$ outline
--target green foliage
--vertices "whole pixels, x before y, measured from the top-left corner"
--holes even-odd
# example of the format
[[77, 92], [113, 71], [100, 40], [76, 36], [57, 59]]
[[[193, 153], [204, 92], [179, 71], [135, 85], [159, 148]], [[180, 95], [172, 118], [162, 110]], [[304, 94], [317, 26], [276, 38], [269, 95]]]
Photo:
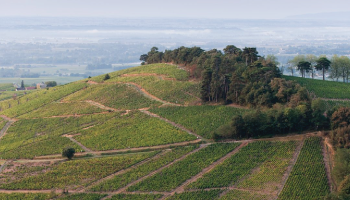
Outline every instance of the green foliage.
[[350, 151], [349, 149], [345, 149], [342, 148], [338, 149], [337, 149], [334, 160], [334, 164], [333, 173], [335, 179], [338, 184], [344, 180], [350, 173]]
[[63, 100], [68, 101], [77, 101], [92, 100], [102, 104], [106, 106], [111, 107], [118, 109], [136, 109], [149, 107], [154, 106], [158, 106], [162, 104], [146, 97], [139, 92], [134, 87], [122, 84], [109, 84], [107, 85], [92, 85], [85, 89], [72, 94], [68, 96]]
[[224, 106], [190, 106], [186, 107], [168, 107], [154, 108], [150, 110], [150, 111], [170, 120], [176, 123], [184, 126], [188, 129], [206, 138], [210, 138], [212, 137], [211, 133], [215, 131], [220, 127], [231, 122], [232, 117], [236, 115], [245, 113], [246, 110], [232, 107]]
[[62, 152], [62, 156], [65, 157], [66, 157], [70, 160], [74, 157], [75, 151], [75, 149], [70, 147], [67, 147], [63, 149]]
[[112, 196], [111, 200], [155, 200], [159, 199], [164, 195], [158, 194], [118, 194], [113, 196]]
[[350, 108], [344, 107], [340, 107], [333, 113], [331, 117], [331, 121], [332, 129], [334, 129], [342, 127], [348, 127], [346, 126], [350, 125]]
[[57, 86], [57, 82], [55, 81], [49, 81], [45, 82], [46, 86], [49, 87], [53, 87]]
[[343, 194], [350, 195], [350, 175], [347, 175], [341, 183], [340, 183], [338, 191]]
[[106, 111], [101, 109], [86, 102], [79, 102], [63, 103], [59, 103], [53, 102], [26, 114], [22, 115], [18, 117], [19, 119], [34, 118], [50, 117], [55, 116], [76, 115], [87, 114], [100, 113]]
[[103, 80], [106, 80], [110, 79], [110, 75], [107, 73], [104, 78]]
[[7, 121], [0, 117], [0, 130], [2, 130], [2, 128], [6, 125]]
[[203, 191], [189, 192], [185, 192], [178, 194], [176, 194], [166, 199], [169, 200], [184, 200], [182, 199], [191, 200], [199, 200], [197, 199], [204, 200], [211, 200], [218, 199], [220, 194], [223, 191], [219, 190], [212, 190], [208, 191]]
[[213, 144], [195, 153], [190, 155], [184, 159], [176, 163], [156, 174], [146, 179], [139, 183], [128, 188], [128, 191], [170, 191], [180, 185], [188, 179], [199, 173], [202, 170], [237, 147], [240, 144], [236, 143], [225, 143], [223, 144]]
[[232, 190], [220, 198], [220, 200], [266, 200], [273, 199], [272, 195], [266, 195], [260, 194], [250, 191], [248, 191]]
[[112, 191], [117, 190], [138, 179], [150, 173], [182, 156], [187, 153], [188, 153], [193, 150], [194, 150], [195, 146], [190, 146], [186, 147], [180, 147], [173, 149], [169, 152], [159, 157], [152, 158], [150, 161], [136, 168], [129, 171], [124, 174], [117, 176], [112, 179], [110, 179], [98, 185], [91, 188], [91, 191]]
[[349, 142], [350, 137], [349, 132], [350, 134], [350, 126], [348, 126], [344, 127], [338, 128], [332, 131], [329, 135], [334, 147], [337, 148], [350, 148], [350, 140]]
[[122, 155], [111, 157], [96, 158], [84, 159], [78, 159], [67, 162], [63, 162], [59, 163], [52, 167], [52, 169], [42, 174], [39, 174], [35, 176], [26, 177], [22, 179], [14, 181], [10, 183], [0, 183], [0, 188], [5, 189], [9, 189], [13, 190], [18, 189], [36, 189], [34, 190], [43, 189], [64, 188], [68, 187], [71, 189], [87, 185], [94, 181], [131, 166], [159, 152], [149, 152], [147, 153], [143, 153], [128, 155]]
[[331, 81], [325, 81], [312, 79], [296, 77], [288, 76], [282, 76], [287, 80], [294, 80], [300, 84], [301, 86], [306, 87], [309, 92], [311, 92], [311, 95], [315, 95], [316, 97], [334, 99], [350, 99], [350, 88], [348, 84], [346, 83], [337, 82]]
[[[295, 148], [295, 142], [275, 142], [258, 141], [249, 144], [238, 152], [198, 180], [187, 187], [187, 189], [200, 189], [224, 187], [235, 185], [240, 180], [244, 177], [250, 174], [253, 169], [260, 167], [262, 171], [251, 174], [246, 180], [240, 183], [239, 187], [244, 188], [264, 188], [264, 189], [268, 188], [270, 183], [279, 182], [283, 175], [285, 168], [288, 164], [288, 159], [290, 159]], [[263, 172], [267, 172], [267, 174], [261, 173]]]
[[106, 122], [100, 126], [96, 126], [86, 130], [82, 130], [80, 135], [76, 137], [77, 140], [89, 148], [96, 150], [123, 149], [126, 148], [151, 146], [181, 142], [197, 139], [196, 137], [185, 132], [157, 118], [151, 117], [139, 111], [131, 111], [129, 114], [114, 118]]
[[4, 83], [0, 84], [0, 91], [3, 90], [11, 91], [15, 90], [14, 86], [12, 85], [14, 84], [8, 83]]
[[306, 139], [297, 161], [293, 168], [289, 177], [279, 197], [280, 200], [287, 199], [314, 199], [323, 197], [327, 195], [330, 191], [328, 184], [322, 152], [321, 145], [321, 138], [315, 137], [311, 137]]
[[33, 92], [31, 91], [1, 91], [0, 89], [0, 101], [2, 101], [10, 99], [17, 99], [22, 96], [25, 96], [23, 95]]
[[49, 90], [38, 90], [29, 94], [22, 96], [15, 100], [14, 99], [2, 101], [0, 103], [0, 107], [2, 111], [0, 113], [9, 117], [16, 117], [22, 115], [39, 108], [54, 101], [56, 101], [62, 98], [83, 88], [86, 87], [86, 83], [78, 82], [74, 82], [76, 83], [71, 83], [66, 85], [54, 87]]
[[90, 193], [77, 193], [79, 194], [74, 194], [58, 198], [60, 200], [83, 200], [81, 199], [86, 200], [99, 200], [108, 195], [104, 194], [100, 194]]

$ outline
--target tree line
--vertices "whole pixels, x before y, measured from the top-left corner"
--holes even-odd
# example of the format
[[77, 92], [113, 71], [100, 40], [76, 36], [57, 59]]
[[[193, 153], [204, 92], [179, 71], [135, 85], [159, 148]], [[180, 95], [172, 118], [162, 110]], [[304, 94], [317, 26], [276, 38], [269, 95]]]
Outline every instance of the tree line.
[[291, 65], [287, 68], [292, 74], [293, 77], [295, 71], [298, 70], [301, 76], [305, 78], [307, 74], [311, 75], [311, 78], [314, 78], [316, 71], [322, 71], [323, 80], [325, 80], [325, 76], [326, 72], [329, 72], [329, 77], [333, 80], [339, 81], [340, 78], [344, 82], [349, 82], [350, 72], [350, 61], [349, 57], [345, 56], [341, 56], [335, 55], [330, 59], [323, 55], [317, 57], [314, 55], [297, 55], [287, 63]]

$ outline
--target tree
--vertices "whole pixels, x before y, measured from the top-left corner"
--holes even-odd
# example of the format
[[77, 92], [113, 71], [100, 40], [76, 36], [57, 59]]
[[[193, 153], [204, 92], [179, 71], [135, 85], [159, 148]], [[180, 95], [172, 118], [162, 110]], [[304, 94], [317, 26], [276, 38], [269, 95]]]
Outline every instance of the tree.
[[337, 55], [333, 55], [332, 59], [331, 57], [331, 62], [332, 62], [330, 66], [331, 71], [330, 74], [330, 79], [331, 77], [334, 81], [335, 78], [337, 82], [341, 74], [341, 60]]
[[106, 80], [110, 79], [110, 75], [107, 73], [104, 78], [103, 80]]
[[225, 54], [235, 55], [237, 56], [242, 52], [241, 49], [240, 49], [233, 45], [227, 45], [229, 46], [225, 46], [227, 47], [223, 49]]
[[316, 61], [317, 63], [316, 67], [315, 65], [317, 71], [318, 70], [322, 70], [323, 76], [323, 80], [325, 80], [325, 71], [329, 69], [331, 63], [330, 59], [329, 61], [326, 57], [321, 57]]
[[287, 61], [289, 62], [287, 63], [291, 65], [288, 68], [289, 71], [291, 71], [293, 77], [294, 71], [294, 70], [301, 61], [306, 61], [306, 59], [304, 55], [299, 55], [295, 56], [292, 60]]
[[312, 71], [311, 67], [311, 63], [304, 61], [300, 61], [297, 66], [297, 68], [301, 73], [302, 77], [305, 78], [305, 73], [308, 73], [311, 69]]
[[24, 89], [25, 88], [23, 79], [21, 82], [21, 88]]
[[141, 55], [139, 60], [145, 62], [147, 62], [147, 60], [149, 56], [147, 54], [143, 54]]
[[267, 63], [271, 63], [277, 66], [281, 63], [278, 62], [278, 58], [276, 56], [272, 55], [268, 54], [270, 55], [267, 55], [265, 59]]
[[70, 147], [66, 147], [68, 148], [64, 148], [62, 152], [62, 156], [65, 157], [66, 157], [70, 160], [74, 157], [75, 151], [75, 149]]
[[307, 62], [309, 62], [311, 65], [311, 70], [312, 80], [314, 77], [314, 72], [315, 66], [317, 63], [316, 64], [317, 57], [315, 55], [309, 54], [305, 56], [305, 58]]
[[242, 56], [244, 59], [245, 57], [246, 65], [247, 66], [251, 64], [256, 61], [257, 61], [258, 57], [258, 53], [256, 49], [257, 48], [252, 48], [246, 47], [243, 49]]
[[52, 87], [57, 86], [57, 82], [55, 81], [49, 81], [44, 83], [48, 86], [46, 87]]

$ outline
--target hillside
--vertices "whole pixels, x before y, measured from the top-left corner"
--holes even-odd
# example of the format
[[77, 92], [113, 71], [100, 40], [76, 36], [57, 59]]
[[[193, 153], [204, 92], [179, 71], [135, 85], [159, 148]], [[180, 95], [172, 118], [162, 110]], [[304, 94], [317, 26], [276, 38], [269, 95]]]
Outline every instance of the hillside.
[[[233, 117], [252, 112], [255, 108], [235, 104], [223, 105], [216, 103], [208, 103], [204, 105], [201, 99], [201, 82], [189, 76], [187, 71], [175, 65], [165, 64], [150, 64], [109, 73], [109, 78], [103, 75], [47, 89], [35, 91], [19, 97], [0, 101], [0, 199], [224, 199], [313, 199], [320, 198], [334, 191], [334, 182], [331, 177], [331, 164], [329, 143], [320, 133], [290, 134], [286, 137], [230, 139], [216, 141], [212, 139], [214, 133], [231, 123]], [[72, 147], [77, 151], [73, 160], [67, 160], [60, 155], [64, 147]]]

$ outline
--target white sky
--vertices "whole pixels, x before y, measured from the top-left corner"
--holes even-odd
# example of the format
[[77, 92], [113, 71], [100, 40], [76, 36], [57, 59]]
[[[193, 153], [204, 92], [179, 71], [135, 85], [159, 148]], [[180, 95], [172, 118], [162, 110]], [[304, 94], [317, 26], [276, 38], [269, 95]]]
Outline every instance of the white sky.
[[242, 19], [278, 19], [293, 15], [328, 12], [335, 12], [350, 11], [350, 0], [255, 0], [163, 0], [0, 0], [0, 16], [38, 16], [81, 17], [133, 17], [138, 18], [142, 17], [183, 18], [219, 18]]

